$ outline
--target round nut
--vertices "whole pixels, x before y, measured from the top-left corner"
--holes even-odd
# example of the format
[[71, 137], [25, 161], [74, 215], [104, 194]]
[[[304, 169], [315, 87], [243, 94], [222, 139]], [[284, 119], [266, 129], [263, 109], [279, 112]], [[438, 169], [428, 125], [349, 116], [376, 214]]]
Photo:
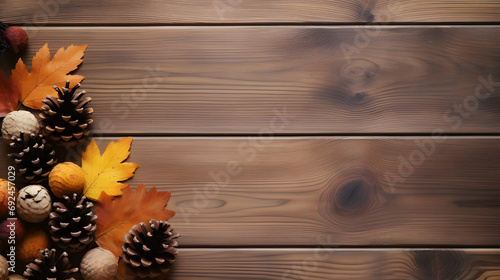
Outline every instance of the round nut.
[[23, 220], [27, 222], [33, 223], [37, 223], [47, 219], [51, 211], [51, 207], [52, 201], [49, 192], [43, 186], [37, 185], [30, 185], [20, 190], [19, 193], [16, 205], [17, 215]]
[[29, 263], [40, 257], [40, 251], [50, 247], [50, 242], [49, 238], [47, 234], [43, 229], [37, 228], [32, 227], [27, 229], [27, 233], [22, 241], [18, 244], [16, 244], [16, 256], [18, 260], [25, 263]]
[[24, 50], [25, 50], [28, 44], [29, 39], [28, 35], [24, 29], [20, 27], [16, 26], [9, 26], [5, 31], [3, 35], [3, 38], [10, 48], [14, 53], [18, 54]]
[[85, 183], [85, 175], [83, 169], [77, 165], [73, 163], [69, 162], [65, 162], [59, 164], [55, 166], [49, 175], [49, 185], [51, 190], [55, 196], [61, 198], [65, 195], [70, 196], [74, 193], [80, 194], [83, 190]]
[[24, 132], [28, 134], [39, 134], [40, 128], [37, 118], [30, 112], [21, 110], [19, 111], [14, 111], [8, 114], [5, 117], [2, 124], [2, 136], [7, 143], [12, 143], [11, 137], [19, 137], [21, 132]]
[[82, 277], [86, 280], [112, 280], [115, 276], [117, 272], [118, 268], [118, 260], [115, 255], [111, 252], [107, 250], [97, 247], [87, 252], [83, 257], [80, 265]]

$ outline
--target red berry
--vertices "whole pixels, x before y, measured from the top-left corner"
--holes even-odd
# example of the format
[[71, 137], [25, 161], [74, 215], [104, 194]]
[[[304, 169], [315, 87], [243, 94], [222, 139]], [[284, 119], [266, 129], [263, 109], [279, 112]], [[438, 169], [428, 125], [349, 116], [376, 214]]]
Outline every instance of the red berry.
[[23, 51], [26, 47], [28, 43], [28, 36], [26, 32], [21, 27], [11, 26], [4, 31], [3, 38], [4, 40], [15, 53], [19, 53]]

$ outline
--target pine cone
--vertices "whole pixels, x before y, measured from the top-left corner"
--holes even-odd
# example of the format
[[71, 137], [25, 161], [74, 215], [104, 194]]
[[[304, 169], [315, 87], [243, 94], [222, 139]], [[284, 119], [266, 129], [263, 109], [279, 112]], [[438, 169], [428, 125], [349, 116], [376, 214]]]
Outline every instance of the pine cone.
[[45, 139], [42, 134], [26, 134], [21, 132], [19, 137], [12, 137], [12, 143], [9, 145], [16, 151], [7, 156], [12, 157], [19, 168], [19, 173], [28, 181], [32, 183], [39, 183], [47, 179], [50, 172], [57, 162], [54, 156], [55, 152]]
[[70, 275], [78, 271], [78, 268], [70, 268], [71, 266], [70, 262], [68, 258], [68, 255], [65, 251], [56, 258], [56, 249], [46, 249], [40, 251], [41, 255], [41, 259], [35, 259], [34, 262], [28, 264], [23, 274], [28, 280], [46, 280], [50, 279], [59, 280], [75, 280]]
[[41, 106], [43, 111], [40, 115], [41, 121], [44, 128], [52, 140], [61, 145], [66, 146], [73, 146], [80, 142], [84, 141], [90, 133], [89, 125], [93, 122], [90, 115], [94, 112], [92, 108], [86, 108], [87, 104], [91, 101], [90, 97], [83, 97], [87, 93], [83, 91], [76, 93], [76, 90], [82, 85], [78, 84], [70, 89], [70, 81], [67, 81], [66, 86], [60, 89], [56, 86], [53, 87], [58, 93], [58, 98], [52, 96], [48, 96], [42, 101], [45, 105]]
[[50, 213], [50, 219], [49, 223], [52, 240], [60, 247], [70, 252], [76, 252], [81, 251], [87, 247], [94, 239], [94, 235], [96, 228], [96, 221], [97, 217], [93, 211], [93, 203], [87, 200], [88, 199], [84, 196], [79, 197], [76, 193], [71, 197], [63, 196], [64, 201], [60, 202], [53, 202], [53, 209], [54, 211]]
[[149, 224], [141, 223], [132, 227], [128, 234], [124, 238], [124, 243], [122, 247], [123, 253], [123, 260], [131, 271], [141, 278], [154, 278], [168, 272], [171, 266], [175, 261], [176, 254], [178, 252], [176, 248], [178, 244], [175, 240], [179, 235], [173, 232], [173, 228], [169, 223], [162, 221], [151, 220]]

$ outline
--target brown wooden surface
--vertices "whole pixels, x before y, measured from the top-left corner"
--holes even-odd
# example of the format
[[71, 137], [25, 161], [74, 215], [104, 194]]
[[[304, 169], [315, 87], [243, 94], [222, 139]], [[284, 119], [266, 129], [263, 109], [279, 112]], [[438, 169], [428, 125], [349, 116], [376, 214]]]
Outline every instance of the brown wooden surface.
[[[277, 134], [372, 133], [430, 133], [435, 129], [442, 129], [450, 133], [500, 133], [500, 102], [498, 86], [490, 97], [478, 103], [477, 109], [463, 118], [453, 112], [454, 106], [473, 105], [468, 98], [474, 98], [475, 89], [480, 85], [479, 76], [500, 82], [500, 27], [433, 27], [384, 27], [349, 62], [343, 54], [341, 47], [344, 43], [354, 45], [357, 29], [350, 27], [150, 27], [128, 28], [51, 28], [29, 29], [32, 39], [29, 51], [24, 57], [29, 63], [35, 51], [47, 41], [53, 52], [58, 48], [72, 44], [89, 44], [84, 63], [78, 73], [87, 77], [83, 85], [93, 99], [96, 122], [92, 131], [100, 136], [101, 132], [130, 135], [153, 134], [256, 134], [268, 127], [277, 110], [282, 111], [284, 107], [294, 117], [283, 129], [272, 131]], [[449, 111], [448, 119], [442, 116]], [[481, 93], [487, 92], [483, 86]]]
[[56, 24], [142, 24], [245, 23], [353, 23], [378, 22], [498, 22], [500, 15], [500, 1], [496, 0], [469, 1], [465, 0], [420, 0], [416, 1], [406, 0], [356, 0], [352, 1], [338, 0], [276, 0], [272, 1], [260, 0], [190, 0], [163, 1], [151, 0], [140, 1], [126, 0], [108, 0], [104, 1], [94, 0], [85, 1], [65, 0], [42, 1], [34, 0], [13, 1], [1, 0], [0, 18], [4, 21], [20, 24], [33, 24], [37, 25]]
[[489, 280], [500, 279], [500, 255], [498, 250], [479, 249], [465, 250], [448, 250], [372, 249], [325, 249], [319, 245], [314, 249], [274, 249], [270, 250], [254, 249], [214, 249], [210, 250], [188, 249], [182, 249], [171, 275], [172, 279], [243, 279], [247, 280], [278, 279], [284, 280], [299, 279], [321, 280], [326, 279], [344, 280], [348, 279], [357, 280], [361, 279], [392, 280]]
[[[95, 122], [93, 134], [103, 151], [111, 136], [135, 136], [130, 161], [141, 165], [130, 184], [154, 186], [173, 193], [169, 208], [178, 212], [171, 221], [181, 234], [181, 251], [169, 279], [331, 279], [500, 280], [500, 136], [500, 97], [496, 84], [490, 97], [479, 102], [471, 113], [447, 113], [470, 103], [482, 77], [500, 81], [500, 0], [429, 0], [352, 0], [176, 0], [172, 1], [86, 0], [0, 0], [0, 21], [28, 26], [31, 43], [23, 58], [30, 66], [31, 56], [47, 41], [53, 54], [57, 48], [75, 44], [90, 44], [79, 73], [87, 77], [83, 85], [93, 99]], [[62, 161], [78, 161], [84, 144], [72, 149], [58, 149]], [[419, 160], [419, 144], [426, 142], [427, 155], [409, 171], [402, 161]], [[228, 176], [228, 182], [217, 187], [214, 175], [224, 179], [230, 163], [242, 169]], [[12, 69], [15, 58], [0, 57], [0, 69]], [[4, 177], [10, 160], [0, 160], [0, 177]], [[468, 136], [430, 137], [435, 131]], [[277, 112], [285, 110], [292, 117], [277, 120]], [[392, 185], [388, 173], [399, 176], [400, 181]], [[1, 142], [0, 154], [7, 154], [7, 146]], [[347, 59], [345, 51], [354, 50]]]
[[[243, 138], [136, 138], [132, 145], [130, 161], [141, 165], [131, 183], [135, 187], [144, 182], [149, 187], [156, 186], [173, 194], [169, 207], [178, 213], [171, 221], [182, 234], [181, 247], [315, 246], [318, 238], [330, 238], [329, 245], [341, 246], [500, 246], [500, 173], [498, 169], [500, 162], [500, 137], [454, 137], [436, 145], [435, 152], [426, 157], [423, 164], [415, 166], [415, 172], [391, 188], [385, 173], [398, 174], [398, 168], [401, 163], [400, 156], [408, 159], [418, 148], [417, 141], [431, 141], [426, 137], [345, 137], [278, 138], [267, 142], [257, 141], [258, 146], [253, 146], [253, 140]], [[227, 163], [239, 163], [240, 173], [227, 177], [220, 172], [227, 172]], [[103, 139], [98, 142], [103, 151], [110, 139]], [[67, 153], [68, 157], [61, 159], [75, 161], [72, 153]], [[206, 185], [213, 183], [207, 192], [210, 196], [204, 195]], [[6, 162], [1, 162], [0, 170], [6, 170]], [[214, 177], [221, 178], [218, 189]], [[6, 154], [5, 145], [1, 145], [1, 153]], [[65, 149], [58, 153], [64, 156]], [[250, 151], [255, 148], [255, 157]]]

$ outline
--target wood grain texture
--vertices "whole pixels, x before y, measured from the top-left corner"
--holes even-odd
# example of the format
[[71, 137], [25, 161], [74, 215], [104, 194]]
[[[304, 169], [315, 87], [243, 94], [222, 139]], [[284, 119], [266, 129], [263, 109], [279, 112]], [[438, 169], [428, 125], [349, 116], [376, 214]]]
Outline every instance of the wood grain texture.
[[256, 249], [209, 249], [205, 250], [195, 249], [182, 249], [169, 279], [234, 279], [257, 280], [267, 279], [286, 280], [317, 280], [330, 279], [343, 280], [350, 279], [354, 280], [365, 279], [390, 280], [486, 280], [500, 279], [500, 250], [483, 249], [447, 250], [393, 249], [388, 250], [380, 249], [371, 250], [363, 249], [325, 249], [318, 245], [317, 249], [272, 249], [268, 250]]
[[[334, 246], [500, 246], [500, 137], [454, 137], [442, 142], [432, 142], [430, 137], [348, 137], [344, 138], [328, 137], [297, 138], [278, 137], [273, 140], [249, 138], [194, 138], [136, 138], [132, 145], [130, 161], [141, 165], [130, 185], [135, 187], [144, 182], [149, 188], [154, 186], [174, 193], [168, 208], [178, 212], [171, 220], [182, 235], [182, 247], [316, 246], [319, 238]], [[77, 154], [63, 150], [59, 155], [67, 155], [62, 161], [77, 161]], [[0, 162], [1, 177], [5, 175], [7, 162]], [[109, 141], [108, 137], [98, 141], [103, 150]], [[395, 175], [401, 176], [402, 181], [392, 184]], [[6, 145], [1, 145], [0, 154], [6, 154]]]
[[[460, 23], [497, 23], [500, 18], [500, 0], [352, 0], [176, 0], [172, 1], [90, 0], [32, 0], [16, 1], [0, 0], [0, 21], [28, 26], [31, 43], [23, 58], [28, 64], [35, 52], [47, 41], [52, 50], [71, 44], [90, 44], [79, 74], [87, 77], [83, 87], [92, 95], [95, 118], [93, 134], [102, 150], [117, 135], [136, 135], [129, 160], [141, 165], [131, 183], [134, 188], [141, 183], [174, 193], [168, 207], [178, 213], [171, 221], [182, 236], [180, 253], [169, 279], [281, 279], [500, 280], [500, 136], [418, 137], [333, 137], [304, 135], [409, 134], [457, 133], [497, 135], [500, 131], [500, 26], [456, 25]], [[59, 148], [60, 161], [79, 161], [84, 144], [73, 149]], [[0, 56], [0, 69], [11, 69], [15, 61]], [[1, 160], [0, 177], [5, 177], [10, 160]], [[414, 23], [420, 26], [382, 26], [378, 23]], [[7, 146], [1, 141], [0, 154], [8, 154]], [[380, 247], [371, 249], [336, 248], [341, 247]], [[386, 247], [414, 247], [405, 249], [382, 249]], [[426, 25], [422, 23], [455, 25], [447, 26]], [[162, 137], [179, 135], [204, 137]], [[416, 248], [445, 247], [441, 249], [420, 249]]]
[[[293, 118], [283, 127], [273, 130], [274, 134], [375, 133], [429, 133], [438, 128], [450, 133], [498, 133], [500, 120], [500, 100], [498, 87], [500, 79], [500, 27], [388, 27], [377, 29], [344, 27], [159, 27], [121, 28], [53, 28], [28, 29], [32, 39], [29, 51], [24, 57], [26, 62], [46, 41], [53, 50], [70, 44], [90, 44], [79, 73], [87, 77], [83, 85], [93, 99], [95, 118], [94, 132], [131, 135], [214, 134], [257, 134], [269, 128], [278, 111], [286, 110]], [[359, 32], [373, 34], [366, 43], [360, 44]], [[355, 50], [347, 58], [344, 51], [348, 45]], [[487, 97], [481, 101], [474, 95], [479, 86], [479, 95]], [[492, 80], [486, 89], [480, 79]]]
[[338, 0], [277, 0], [273, 1], [257, 0], [187, 0], [167, 1], [147, 0], [143, 1], [121, 0], [108, 0], [104, 1], [92, 0], [81, 2], [77, 2], [73, 0], [36, 0], [12, 1], [2, 0], [2, 9], [0, 13], [0, 18], [9, 23], [42, 25], [51, 24], [182, 24], [219, 23], [352, 23], [389, 22], [497, 22], [500, 16], [500, 1], [496, 0], [469, 1], [463, 0], [422, 0], [418, 1], [402, 0], [356, 0], [352, 1]]

